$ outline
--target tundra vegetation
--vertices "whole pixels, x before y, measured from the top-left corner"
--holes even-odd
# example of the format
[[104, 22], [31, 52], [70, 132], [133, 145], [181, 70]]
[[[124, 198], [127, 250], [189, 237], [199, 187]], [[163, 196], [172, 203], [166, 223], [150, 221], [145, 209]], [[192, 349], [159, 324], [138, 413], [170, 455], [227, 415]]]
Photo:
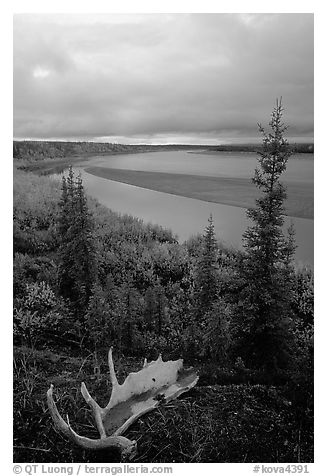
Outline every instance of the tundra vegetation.
[[107, 370], [107, 349], [112, 345], [118, 358], [117, 375], [121, 382], [129, 372], [139, 368], [144, 357], [153, 360], [162, 352], [164, 360], [182, 358], [197, 369], [200, 378], [197, 386], [179, 400], [139, 419], [126, 433], [127, 438], [138, 441], [137, 462], [313, 462], [313, 275], [311, 269], [295, 266], [293, 260], [296, 238], [292, 230], [285, 237], [282, 233], [283, 208], [286, 192], [279, 179], [286, 167], [290, 151], [285, 139], [281, 103], [277, 102], [271, 117], [269, 133], [262, 128], [263, 141], [253, 181], [260, 191], [255, 207], [247, 212], [252, 223], [244, 235], [244, 251], [229, 249], [217, 241], [211, 216], [203, 233], [180, 245], [172, 232], [159, 226], [147, 225], [133, 217], [114, 213], [85, 194], [82, 181], [71, 169], [62, 182], [16, 169], [14, 175], [14, 456], [16, 462], [44, 462], [117, 461], [119, 454], [104, 452], [91, 452], [67, 444], [66, 439], [54, 431], [46, 404], [46, 390], [54, 383], [61, 413], [70, 415], [72, 425], [79, 434], [95, 438], [91, 413], [79, 393], [80, 382], [84, 381], [100, 405], [104, 405], [110, 393]]

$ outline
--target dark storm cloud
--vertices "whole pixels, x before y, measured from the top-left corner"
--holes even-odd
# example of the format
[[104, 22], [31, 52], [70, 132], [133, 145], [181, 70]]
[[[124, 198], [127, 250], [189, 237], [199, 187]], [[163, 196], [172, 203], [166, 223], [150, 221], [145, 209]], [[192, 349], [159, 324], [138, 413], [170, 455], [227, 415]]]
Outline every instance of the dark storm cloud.
[[291, 126], [289, 135], [311, 138], [313, 134], [313, 14], [262, 14], [247, 15], [225, 14], [162, 14], [158, 15], [47, 16], [17, 15], [14, 22], [14, 137], [95, 139], [117, 138], [121, 141], [166, 141], [197, 142], [252, 139], [258, 137], [256, 122], [266, 122], [276, 98], [282, 95], [286, 110], [285, 119]]

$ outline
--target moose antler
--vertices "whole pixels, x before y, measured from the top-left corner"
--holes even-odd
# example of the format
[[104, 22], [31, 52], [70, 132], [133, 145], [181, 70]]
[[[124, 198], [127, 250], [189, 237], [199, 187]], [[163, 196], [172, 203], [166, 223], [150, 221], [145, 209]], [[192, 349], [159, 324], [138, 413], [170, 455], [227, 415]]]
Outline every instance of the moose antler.
[[108, 358], [112, 390], [109, 402], [105, 408], [101, 408], [91, 396], [88, 391], [83, 381], [81, 385], [81, 392], [85, 400], [92, 409], [96, 424], [100, 435], [100, 439], [91, 439], [79, 435], [71, 428], [67, 415], [67, 424], [60, 415], [53, 399], [53, 384], [47, 392], [47, 399], [49, 410], [56, 428], [72, 441], [82, 447], [88, 449], [118, 448], [121, 452], [123, 459], [132, 459], [136, 455], [137, 443], [121, 436], [133, 422], [141, 416], [157, 407], [161, 403], [173, 400], [196, 385], [198, 377], [194, 369], [183, 369], [183, 359], [163, 362], [160, 354], [157, 360], [149, 363], [145, 360], [141, 371], [130, 373], [121, 386], [118, 382], [115, 372], [112, 354], [112, 348], [110, 348]]

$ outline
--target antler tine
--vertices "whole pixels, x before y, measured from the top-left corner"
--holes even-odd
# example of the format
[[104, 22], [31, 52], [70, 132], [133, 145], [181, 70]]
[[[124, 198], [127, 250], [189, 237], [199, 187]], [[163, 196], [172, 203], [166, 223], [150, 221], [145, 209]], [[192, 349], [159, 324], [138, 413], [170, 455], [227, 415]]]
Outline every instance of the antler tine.
[[94, 399], [90, 395], [84, 382], [82, 382], [81, 385], [81, 393], [85, 400], [91, 408], [93, 412], [95, 420], [101, 439], [106, 438], [106, 435], [102, 419], [102, 410], [101, 408]]
[[108, 362], [109, 366], [110, 378], [112, 385], [113, 389], [118, 387], [119, 385], [116, 375], [115, 371], [114, 366], [112, 355], [113, 348], [111, 347], [110, 347], [108, 355]]
[[125, 437], [119, 436], [112, 436], [99, 439], [91, 439], [78, 435], [71, 427], [67, 416], [68, 423], [65, 422], [59, 413], [53, 398], [53, 385], [51, 384], [50, 388], [47, 392], [47, 399], [48, 407], [56, 428], [72, 441], [85, 449], [98, 450], [109, 448], [116, 448], [120, 450], [123, 459], [132, 459], [135, 455], [137, 446], [136, 441], [132, 441]]
[[156, 361], [148, 363], [146, 359], [141, 370], [129, 373], [124, 382], [120, 385], [116, 376], [113, 360], [113, 349], [109, 348], [108, 359], [112, 389], [109, 402], [105, 408], [101, 408], [89, 393], [84, 382], [81, 385], [81, 392], [85, 400], [92, 409], [100, 436], [100, 439], [91, 439], [79, 435], [71, 428], [68, 418], [66, 423], [59, 413], [53, 398], [53, 384], [47, 392], [48, 407], [56, 428], [71, 440], [81, 447], [89, 449], [103, 449], [112, 447], [119, 448], [124, 459], [132, 459], [136, 452], [136, 442], [120, 436], [136, 419], [155, 408], [163, 401], [167, 402], [177, 397], [181, 394], [191, 389], [197, 382], [199, 377], [194, 369], [183, 369], [183, 359], [164, 362], [160, 353]]
[[59, 413], [56, 405], [53, 399], [53, 384], [51, 384], [49, 389], [47, 392], [47, 399], [48, 407], [56, 428], [63, 433], [68, 437], [70, 437], [70, 430], [69, 426], [63, 419]]

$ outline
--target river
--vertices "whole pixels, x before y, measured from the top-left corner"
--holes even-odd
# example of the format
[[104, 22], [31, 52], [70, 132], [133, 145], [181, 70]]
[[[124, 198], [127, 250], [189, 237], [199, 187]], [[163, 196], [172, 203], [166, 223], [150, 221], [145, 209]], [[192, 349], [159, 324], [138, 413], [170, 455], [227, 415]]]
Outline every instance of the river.
[[[147, 222], [159, 224], [170, 229], [178, 235], [180, 241], [184, 241], [192, 235], [203, 232], [210, 214], [213, 216], [217, 238], [226, 244], [238, 248], [242, 247], [242, 234], [250, 223], [246, 216], [246, 212], [244, 208], [225, 205], [159, 192], [102, 178], [86, 173], [84, 169], [91, 165], [96, 166], [134, 170], [165, 172], [212, 176], [251, 178], [257, 162], [256, 154], [246, 153], [221, 153], [217, 154], [191, 153], [184, 151], [171, 151], [169, 152], [159, 152], [99, 157], [92, 158], [87, 164], [83, 163], [83, 167], [78, 169], [82, 174], [86, 191], [100, 202], [115, 211], [130, 214], [140, 218]], [[297, 261], [313, 266], [314, 258], [314, 219], [285, 217], [285, 228], [292, 222], [295, 228], [297, 248], [295, 257]], [[283, 178], [286, 182], [297, 182], [313, 188], [313, 156], [309, 154], [303, 154], [289, 160], [288, 166]]]

